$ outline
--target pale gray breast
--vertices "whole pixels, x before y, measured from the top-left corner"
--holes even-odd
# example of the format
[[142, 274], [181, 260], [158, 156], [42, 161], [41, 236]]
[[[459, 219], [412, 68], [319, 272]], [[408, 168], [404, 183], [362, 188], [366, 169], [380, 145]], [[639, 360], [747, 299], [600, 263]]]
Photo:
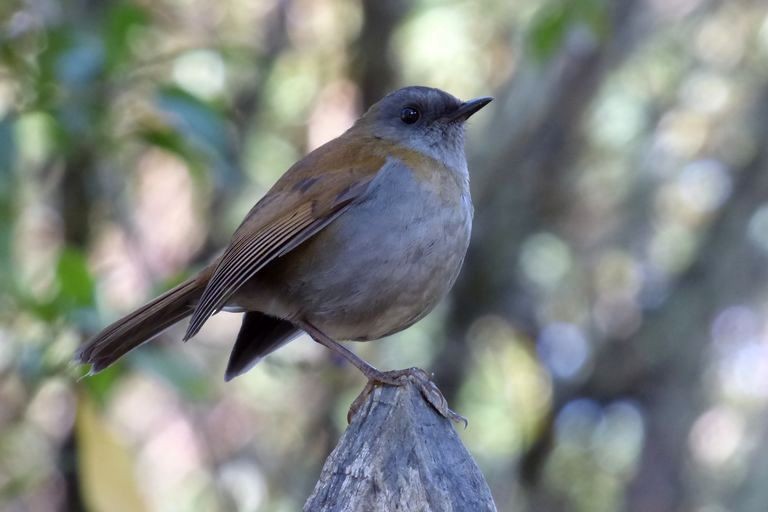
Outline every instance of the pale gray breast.
[[451, 176], [438, 176], [440, 187], [421, 181], [406, 165], [391, 160], [373, 182], [365, 198], [351, 208], [317, 235], [275, 264], [266, 279], [256, 279], [254, 286], [268, 287], [273, 298], [260, 310], [283, 317], [302, 316], [336, 339], [375, 339], [407, 327], [430, 311], [451, 287], [457, 276], [468, 245], [472, 213], [468, 192], [462, 181]]

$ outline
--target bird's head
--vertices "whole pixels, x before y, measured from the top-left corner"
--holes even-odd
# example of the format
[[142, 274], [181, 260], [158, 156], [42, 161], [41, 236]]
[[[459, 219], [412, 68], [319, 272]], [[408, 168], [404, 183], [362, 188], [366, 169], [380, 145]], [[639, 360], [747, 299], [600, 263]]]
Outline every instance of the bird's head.
[[420, 86], [410, 86], [392, 92], [373, 105], [355, 124], [350, 132], [365, 134], [399, 143], [410, 149], [416, 150], [435, 158], [452, 167], [465, 166], [464, 147], [464, 123], [475, 113], [492, 101], [492, 97], [482, 97], [463, 102], [454, 96], [439, 89]]

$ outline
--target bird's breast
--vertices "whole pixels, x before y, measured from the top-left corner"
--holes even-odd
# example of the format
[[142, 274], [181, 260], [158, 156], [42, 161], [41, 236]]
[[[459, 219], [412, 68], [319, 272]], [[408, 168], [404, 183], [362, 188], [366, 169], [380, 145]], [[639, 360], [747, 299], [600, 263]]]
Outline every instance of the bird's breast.
[[413, 168], [414, 163], [391, 160], [375, 179], [366, 195], [332, 223], [310, 240], [273, 264], [249, 288], [260, 287], [270, 295], [272, 311], [265, 312], [285, 317], [302, 316], [336, 339], [375, 339], [405, 328], [427, 314], [448, 291], [455, 281], [466, 252], [471, 230], [472, 208], [466, 181], [449, 173], [454, 171], [441, 166]]

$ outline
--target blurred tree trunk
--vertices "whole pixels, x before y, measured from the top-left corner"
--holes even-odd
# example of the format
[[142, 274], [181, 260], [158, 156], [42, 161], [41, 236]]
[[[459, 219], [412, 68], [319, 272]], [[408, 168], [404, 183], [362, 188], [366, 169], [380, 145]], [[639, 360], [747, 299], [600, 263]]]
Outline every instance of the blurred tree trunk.
[[[571, 400], [578, 397], [589, 397], [605, 403], [621, 398], [633, 398], [644, 408], [646, 427], [644, 447], [638, 470], [626, 494], [626, 510], [669, 512], [692, 509], [697, 505], [695, 490], [690, 488], [686, 472], [689, 465], [688, 439], [692, 424], [705, 407], [701, 380], [710, 340], [710, 326], [717, 312], [728, 306], [749, 301], [760, 290], [768, 275], [768, 259], [763, 251], [750, 242], [747, 232], [748, 221], [768, 196], [768, 152], [763, 144], [744, 168], [734, 172], [735, 181], [733, 194], [711, 226], [699, 249], [697, 259], [681, 277], [665, 302], [655, 311], [648, 314], [638, 332], [624, 340], [606, 340], [597, 356], [592, 373], [586, 381], [570, 389], [560, 389], [555, 397], [552, 418]], [[755, 102], [755, 140], [760, 141], [768, 138], [768, 91]], [[528, 464], [535, 466], [528, 480], [535, 480], [537, 471], [548, 457], [551, 439], [543, 437], [529, 456]], [[539, 493], [539, 499], [549, 499], [545, 493]]]
[[[86, 90], [70, 90], [70, 107], [88, 121], [84, 124], [71, 123], [66, 113], [59, 113], [57, 120], [63, 133], [58, 142], [57, 150], [62, 162], [63, 169], [55, 201], [61, 220], [65, 247], [73, 248], [86, 255], [90, 248], [93, 232], [92, 219], [95, 200], [103, 195], [98, 178], [97, 168], [99, 160], [96, 149], [105, 147], [103, 134], [99, 131], [108, 111], [102, 107], [112, 103], [108, 89], [95, 83]], [[79, 512], [87, 509], [82, 493], [78, 454], [79, 450], [76, 432], [74, 428], [69, 431], [59, 447], [58, 458], [64, 482], [65, 493], [61, 501], [61, 511]], [[95, 24], [104, 16], [104, 4], [91, 0], [83, 0], [64, 13], [68, 23]]]
[[516, 263], [520, 247], [529, 236], [544, 230], [555, 230], [568, 212], [568, 175], [575, 153], [580, 148], [580, 124], [606, 73], [619, 64], [633, 46], [645, 19], [635, 0], [622, 0], [612, 3], [607, 15], [611, 28], [604, 41], [594, 41], [592, 45], [567, 44], [560, 54], [547, 63], [525, 63], [500, 94], [494, 108], [496, 114], [486, 130], [474, 137], [492, 139], [492, 144], [478, 144], [482, 151], [469, 154], [473, 183], [473, 200], [476, 212], [472, 240], [462, 272], [454, 289], [447, 324], [448, 342], [434, 367], [441, 369], [438, 378], [445, 396], [451, 401], [460, 387], [469, 358], [464, 338], [468, 328], [482, 314], [495, 313], [511, 319], [523, 330], [534, 333], [538, 327], [532, 307], [535, 301], [523, 285]]
[[60, 192], [60, 210], [62, 218], [65, 244], [82, 250], [86, 250], [90, 241], [91, 228], [90, 219], [95, 191], [94, 189], [93, 156], [85, 145], [73, 150], [71, 155], [66, 158]]
[[[264, 85], [268, 80], [276, 63], [288, 44], [287, 29], [288, 14], [293, 4], [292, 0], [277, 0], [264, 21], [263, 29], [253, 34], [263, 36], [260, 52], [254, 52], [253, 67], [256, 71], [252, 75], [247, 87], [242, 88], [236, 93], [231, 106], [231, 120], [234, 126], [234, 137], [238, 155], [233, 155], [233, 160], [243, 156], [242, 148], [251, 128], [261, 112], [264, 98]], [[229, 239], [231, 228], [222, 224], [227, 217], [226, 211], [240, 192], [245, 180], [242, 163], [232, 166], [233, 172], [218, 182], [214, 181], [209, 214], [212, 223], [206, 234], [205, 241], [194, 262], [201, 267], [209, 263], [211, 259]]]
[[279, 0], [275, 4], [264, 22], [264, 29], [259, 34], [264, 33], [263, 50], [254, 56], [254, 68], [258, 70], [247, 88], [240, 90], [235, 97], [233, 107], [233, 118], [239, 139], [242, 140], [253, 121], [260, 111], [263, 97], [262, 93], [264, 84], [270, 75], [275, 63], [288, 43], [287, 30], [287, 21], [288, 13], [292, 5], [292, 0]]
[[362, 0], [363, 22], [360, 34], [350, 51], [352, 58], [352, 77], [360, 88], [363, 106], [367, 108], [393, 89], [398, 80], [398, 75], [394, 65], [391, 48], [392, 37], [396, 28], [401, 24], [409, 9], [409, 4], [402, 0]]
[[751, 460], [748, 468], [746, 468], [744, 474], [750, 477], [744, 478], [738, 487], [732, 491], [725, 501], [725, 510], [731, 510], [741, 512], [764, 512], [768, 497], [768, 488], [765, 484], [768, 480], [768, 414], [764, 410], [755, 421], [763, 426], [761, 432], [757, 437], [761, 441], [751, 455]]
[[[645, 407], [646, 439], [639, 469], [628, 493], [627, 510], [670, 512], [697, 506], [694, 491], [687, 486], [688, 439], [691, 426], [705, 406], [700, 383], [710, 342], [710, 328], [716, 314], [725, 307], [749, 301], [762, 287], [768, 275], [768, 259], [765, 252], [751, 242], [747, 232], [749, 220], [768, 198], [768, 151], [762, 143], [744, 168], [734, 172], [735, 184], [732, 196], [710, 228], [698, 252], [698, 258], [683, 275], [674, 290], [657, 311], [647, 317], [640, 331], [629, 339], [610, 342], [599, 356], [592, 377], [574, 393], [608, 399], [624, 396], [634, 397]], [[755, 141], [768, 139], [768, 94], [768, 89], [756, 102]]]
[[[618, 0], [607, 7], [606, 19], [610, 27], [604, 40], [596, 40], [590, 45], [566, 43], [562, 52], [548, 63], [525, 63], [498, 96], [493, 121], [476, 138], [493, 138], [493, 144], [478, 144], [482, 151], [469, 154], [476, 214], [472, 241], [462, 273], [454, 289], [446, 326], [446, 344], [433, 367], [440, 369], [436, 379], [449, 402], [454, 402], [465, 376], [470, 358], [465, 336], [472, 323], [482, 314], [494, 313], [513, 320], [517, 327], [535, 338], [538, 327], [533, 308], [536, 300], [525, 286], [516, 264], [520, 248], [528, 237], [542, 231], [557, 231], [570, 212], [569, 170], [581, 145], [580, 126], [607, 73], [622, 63], [649, 26], [649, 16], [642, 3], [635, 0]], [[563, 509], [551, 496], [539, 489], [537, 475], [522, 482], [530, 487], [531, 509], [552, 511]], [[546, 460], [547, 448], [543, 448], [538, 458], [534, 452], [535, 465]], [[547, 440], [549, 432], [544, 430], [539, 448], [550, 446]], [[514, 462], [509, 469], [511, 479], [516, 469]], [[502, 503], [505, 497], [496, 496]]]
[[[100, 146], [90, 141], [83, 143], [73, 142], [75, 148], [70, 149], [69, 154], [65, 156], [58, 199], [60, 216], [62, 220], [65, 246], [73, 248], [86, 254], [90, 246], [92, 230], [91, 222], [94, 200], [101, 192], [95, 187], [98, 182], [95, 178], [96, 155], [92, 153], [92, 148]], [[65, 497], [62, 502], [62, 511], [77, 512], [86, 510], [80, 487], [81, 483], [78, 465], [78, 446], [76, 432], [72, 428], [59, 448], [58, 458], [65, 484]]]

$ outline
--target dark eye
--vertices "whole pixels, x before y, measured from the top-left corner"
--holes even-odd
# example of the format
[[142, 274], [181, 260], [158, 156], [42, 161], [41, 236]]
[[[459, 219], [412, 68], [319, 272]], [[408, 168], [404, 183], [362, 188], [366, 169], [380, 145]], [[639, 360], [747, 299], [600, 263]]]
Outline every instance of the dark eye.
[[401, 121], [407, 124], [412, 124], [418, 121], [420, 117], [420, 113], [419, 110], [413, 107], [405, 107], [401, 110], [400, 117]]

